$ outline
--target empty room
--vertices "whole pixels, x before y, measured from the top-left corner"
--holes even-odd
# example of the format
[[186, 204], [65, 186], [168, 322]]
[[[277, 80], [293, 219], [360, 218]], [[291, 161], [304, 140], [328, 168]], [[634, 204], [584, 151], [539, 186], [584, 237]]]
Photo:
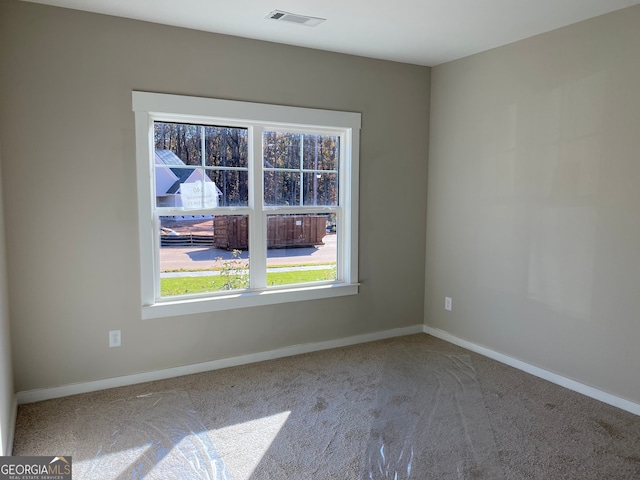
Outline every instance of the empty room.
[[46, 478], [30, 469], [37, 464], [64, 479], [506, 479], [633, 479], [640, 473], [640, 0], [411, 0], [390, 5], [379, 2], [296, 1], [0, 0], [0, 478]]

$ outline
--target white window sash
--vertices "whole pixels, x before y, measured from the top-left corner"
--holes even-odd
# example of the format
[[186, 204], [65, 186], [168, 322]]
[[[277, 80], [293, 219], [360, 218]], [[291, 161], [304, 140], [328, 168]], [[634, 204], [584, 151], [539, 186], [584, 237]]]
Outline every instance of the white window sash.
[[[133, 92], [132, 104], [135, 115], [139, 228], [140, 238], [141, 291], [142, 318], [153, 318], [269, 304], [355, 294], [358, 290], [357, 242], [358, 172], [360, 114], [312, 109], [140, 92]], [[159, 220], [161, 216], [181, 215], [186, 212], [181, 208], [157, 207], [153, 180], [155, 175], [153, 121], [174, 122], [247, 128], [249, 133], [248, 148], [248, 171], [249, 195], [247, 207], [220, 207], [189, 210], [189, 215], [249, 215], [250, 288], [246, 291], [212, 293], [166, 298], [160, 297], [159, 253], [160, 249]], [[340, 161], [338, 169], [339, 197], [337, 206], [264, 206], [264, 171], [281, 169], [263, 169], [262, 148], [263, 131], [280, 131], [340, 136]], [[337, 254], [338, 282], [299, 284], [266, 288], [266, 227], [267, 215], [337, 213], [339, 238]], [[330, 170], [319, 170], [320, 173], [337, 173]]]

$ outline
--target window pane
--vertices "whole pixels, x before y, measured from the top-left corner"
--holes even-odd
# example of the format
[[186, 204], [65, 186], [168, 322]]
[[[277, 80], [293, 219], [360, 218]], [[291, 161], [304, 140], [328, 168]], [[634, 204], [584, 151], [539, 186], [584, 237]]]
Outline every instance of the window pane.
[[160, 244], [160, 288], [162, 297], [247, 289], [249, 285], [248, 218], [244, 216], [228, 216], [161, 217]]
[[268, 215], [267, 220], [267, 286], [287, 285], [323, 281], [335, 281], [337, 277], [337, 247], [336, 214], [324, 215], [308, 214], [310, 215]]
[[248, 171], [228, 170], [207, 170], [207, 178], [216, 185], [219, 202], [219, 206], [248, 206]]
[[315, 172], [311, 173], [303, 173], [304, 182], [303, 189], [304, 192], [303, 201], [304, 206], [314, 206], [318, 205], [325, 206], [334, 206], [338, 205], [338, 189], [337, 174], [333, 173], [328, 173]]
[[201, 130], [200, 126], [187, 124], [160, 122], [154, 122], [155, 163], [178, 167], [185, 165], [202, 165], [201, 138]]
[[263, 152], [264, 168], [300, 169], [301, 165], [300, 160], [301, 134], [293, 133], [267, 131], [263, 133]]
[[186, 167], [169, 168], [161, 166], [155, 166], [155, 185], [156, 207], [174, 207], [188, 209], [213, 208], [218, 205], [219, 193], [212, 181], [204, 175], [202, 168]]
[[339, 141], [340, 137], [336, 136], [328, 136], [316, 134], [305, 134], [303, 142], [303, 168], [313, 170], [338, 170], [339, 149]]
[[264, 173], [264, 197], [265, 205], [276, 205], [281, 206], [290, 205], [295, 206], [299, 205], [300, 199], [300, 172], [272, 171], [268, 171]]
[[206, 154], [205, 162], [206, 166], [233, 167], [248, 167], [248, 130], [244, 128], [225, 127], [213, 126], [208, 126], [204, 128], [205, 132], [205, 146]]

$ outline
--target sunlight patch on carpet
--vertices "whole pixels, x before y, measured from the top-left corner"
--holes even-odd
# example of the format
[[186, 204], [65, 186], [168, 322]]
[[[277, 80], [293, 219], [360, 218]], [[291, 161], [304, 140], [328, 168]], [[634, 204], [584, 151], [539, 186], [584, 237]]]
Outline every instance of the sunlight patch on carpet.
[[287, 411], [221, 428], [211, 432], [212, 437], [219, 448], [225, 462], [232, 474], [233, 478], [245, 479], [251, 476], [287, 421], [291, 412]]
[[191, 404], [188, 394], [183, 391], [171, 391], [151, 394], [120, 400], [98, 407], [86, 406], [77, 409], [74, 430], [77, 441], [78, 451], [74, 453], [74, 478], [102, 480], [107, 478], [156, 479], [183, 479], [232, 480], [220, 454]]

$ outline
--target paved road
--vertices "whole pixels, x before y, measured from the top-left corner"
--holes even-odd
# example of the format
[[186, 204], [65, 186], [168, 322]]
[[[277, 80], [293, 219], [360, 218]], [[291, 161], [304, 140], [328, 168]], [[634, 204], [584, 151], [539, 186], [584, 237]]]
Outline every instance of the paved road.
[[[160, 263], [162, 271], [167, 271], [183, 269], [200, 269], [213, 268], [221, 265], [220, 259], [227, 260], [232, 258], [232, 252], [211, 247], [193, 246], [195, 247], [161, 247], [160, 252]], [[323, 239], [325, 245], [309, 248], [269, 249], [267, 253], [267, 265], [269, 266], [335, 262], [337, 249], [336, 234], [328, 234]], [[244, 251], [240, 258], [248, 258], [248, 252]]]

